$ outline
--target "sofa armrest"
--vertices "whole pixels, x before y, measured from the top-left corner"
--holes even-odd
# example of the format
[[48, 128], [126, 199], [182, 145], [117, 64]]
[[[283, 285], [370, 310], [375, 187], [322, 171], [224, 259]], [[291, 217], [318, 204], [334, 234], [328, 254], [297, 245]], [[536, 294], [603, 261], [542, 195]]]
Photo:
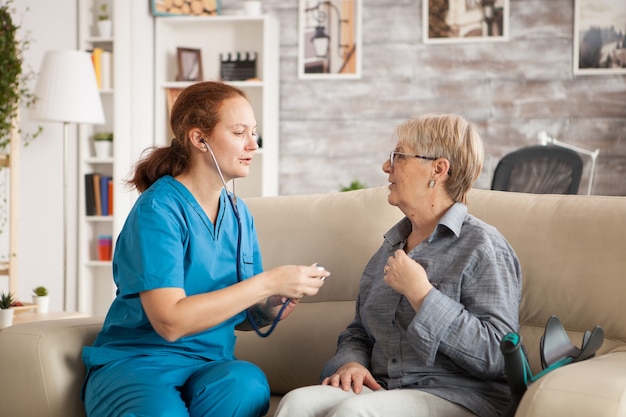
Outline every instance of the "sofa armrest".
[[621, 417], [626, 416], [626, 352], [617, 352], [604, 355], [581, 362], [565, 366], [549, 373], [530, 385], [524, 396], [514, 417], [548, 416], [579, 417], [599, 416], [606, 417]]
[[0, 392], [1, 416], [22, 417], [44, 416], [51, 417], [77, 417], [85, 415], [83, 405], [80, 399], [80, 390], [85, 374], [85, 369], [81, 359], [82, 346], [92, 344], [102, 326], [103, 318], [70, 318], [66, 319], [53, 320], [16, 324], [0, 331], [0, 367], [2, 374], [0, 381]]

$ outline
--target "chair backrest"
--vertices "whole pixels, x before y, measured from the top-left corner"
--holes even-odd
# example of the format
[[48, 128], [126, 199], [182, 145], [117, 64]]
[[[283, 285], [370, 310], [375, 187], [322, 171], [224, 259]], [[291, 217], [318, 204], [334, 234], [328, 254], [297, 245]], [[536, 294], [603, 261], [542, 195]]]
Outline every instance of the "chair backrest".
[[519, 149], [503, 157], [496, 167], [491, 186], [491, 190], [522, 192], [540, 194], [577, 194], [581, 179], [583, 167], [582, 157], [575, 151], [563, 147], [538, 145]]

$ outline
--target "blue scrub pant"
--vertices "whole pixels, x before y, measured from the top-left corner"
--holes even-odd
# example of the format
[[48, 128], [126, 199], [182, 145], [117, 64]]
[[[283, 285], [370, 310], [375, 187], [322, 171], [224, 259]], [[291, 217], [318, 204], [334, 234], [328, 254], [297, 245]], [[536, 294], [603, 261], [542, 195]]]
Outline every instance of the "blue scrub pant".
[[256, 365], [241, 360], [213, 361], [185, 357], [163, 356], [147, 356], [112, 362], [91, 372], [86, 383], [84, 395], [85, 409], [89, 417], [202, 417], [217, 416], [258, 417], [263, 415], [268, 411], [270, 391], [268, 382], [264, 374]]

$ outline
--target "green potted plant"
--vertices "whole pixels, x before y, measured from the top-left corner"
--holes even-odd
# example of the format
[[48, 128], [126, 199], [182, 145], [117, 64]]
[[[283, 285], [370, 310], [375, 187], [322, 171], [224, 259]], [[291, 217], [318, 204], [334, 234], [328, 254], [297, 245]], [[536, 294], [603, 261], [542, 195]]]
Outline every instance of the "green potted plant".
[[355, 180], [351, 182], [349, 186], [345, 186], [340, 189], [341, 192], [349, 191], [367, 188], [367, 186], [363, 183], [358, 180]]
[[0, 328], [11, 326], [13, 322], [13, 317], [14, 311], [12, 307], [15, 300], [14, 295], [10, 292], [0, 292]]
[[33, 289], [33, 302], [36, 306], [36, 311], [39, 313], [48, 313], [49, 309], [49, 297], [47, 288], [43, 286], [39, 286]]
[[100, 37], [111, 37], [112, 33], [112, 22], [110, 18], [110, 15], [108, 11], [108, 6], [109, 6], [107, 2], [103, 2], [98, 6], [97, 23], [98, 33]]
[[[0, 167], [11, 167], [17, 159], [12, 159], [10, 154], [19, 147], [21, 142], [26, 146], [41, 133], [42, 129], [40, 125], [35, 132], [23, 132], [19, 125], [19, 116], [20, 108], [31, 108], [35, 103], [36, 97], [30, 90], [28, 86], [35, 77], [35, 73], [23, 63], [22, 57], [31, 44], [28, 34], [18, 34], [20, 27], [14, 23], [12, 16], [17, 14], [11, 3], [14, 3], [10, 0], [0, 3], [0, 55], [2, 63], [0, 73]], [[8, 221], [10, 200], [6, 196], [7, 184], [9, 176], [2, 175], [0, 179], [0, 234], [4, 233], [4, 228]], [[6, 260], [6, 255], [0, 255], [0, 259]]]
[[113, 133], [105, 131], [95, 133], [93, 137], [94, 144], [94, 148], [96, 157], [103, 158], [112, 156], [112, 151]]
[[[35, 104], [36, 97], [27, 86], [35, 77], [35, 73], [31, 70], [23, 67], [23, 55], [30, 45], [30, 38], [26, 35], [17, 36], [18, 28], [13, 21], [11, 14], [16, 12], [11, 7], [12, 0], [0, 5], [0, 55], [2, 59], [2, 69], [0, 73], [0, 151], [7, 149], [13, 138], [23, 132], [16, 124], [20, 107], [29, 108]], [[24, 134], [22, 139], [25, 145], [41, 133], [42, 128], [38, 127], [35, 132]]]

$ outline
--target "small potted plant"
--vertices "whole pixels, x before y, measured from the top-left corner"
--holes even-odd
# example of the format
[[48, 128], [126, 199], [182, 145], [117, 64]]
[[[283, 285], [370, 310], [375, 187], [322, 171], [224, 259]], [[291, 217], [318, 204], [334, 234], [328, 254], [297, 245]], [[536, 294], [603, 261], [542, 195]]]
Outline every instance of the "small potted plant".
[[262, 4], [262, 0], [244, 0], [244, 10], [246, 15], [251, 16], [258, 16], [263, 14]]
[[100, 37], [112, 37], [112, 22], [110, 18], [110, 15], [108, 11], [108, 6], [109, 6], [107, 2], [104, 2], [99, 5], [97, 19], [98, 19], [97, 23], [98, 33]]
[[47, 287], [39, 286], [33, 289], [33, 302], [36, 306], [36, 311], [39, 313], [48, 313], [49, 309], [49, 297]]
[[340, 188], [340, 191], [343, 192], [361, 189], [367, 188], [367, 186], [363, 183], [358, 180], [353, 180], [350, 184], [349, 186], [345, 186]]
[[96, 157], [100, 158], [104, 158], [112, 156], [112, 152], [113, 132], [98, 132], [93, 136], [94, 144], [94, 148]]
[[0, 292], [0, 328], [4, 328], [12, 325], [13, 321], [13, 317], [14, 311], [12, 307], [15, 300], [14, 295], [10, 292]]

